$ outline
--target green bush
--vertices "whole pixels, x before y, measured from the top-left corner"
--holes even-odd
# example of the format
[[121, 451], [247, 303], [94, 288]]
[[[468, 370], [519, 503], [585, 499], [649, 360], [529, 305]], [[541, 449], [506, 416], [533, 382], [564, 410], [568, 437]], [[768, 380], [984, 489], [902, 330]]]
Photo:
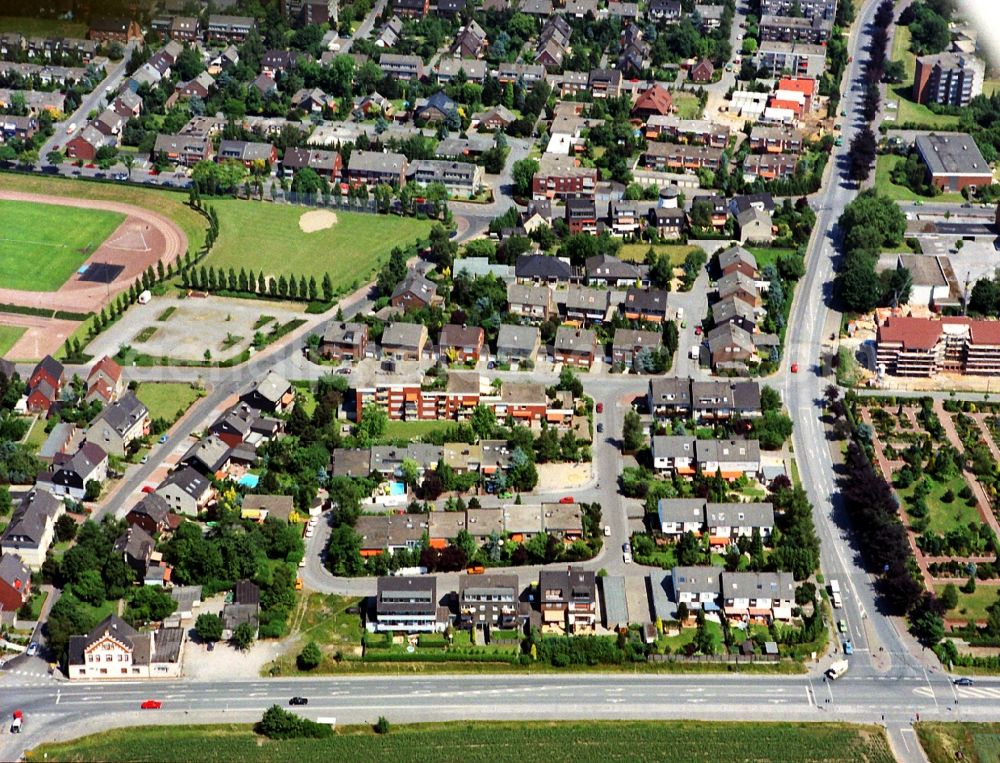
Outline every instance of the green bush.
[[286, 711], [277, 705], [272, 705], [264, 714], [261, 721], [256, 725], [256, 732], [273, 739], [318, 738], [325, 738], [332, 735], [332, 730], [330, 726], [306, 719]]

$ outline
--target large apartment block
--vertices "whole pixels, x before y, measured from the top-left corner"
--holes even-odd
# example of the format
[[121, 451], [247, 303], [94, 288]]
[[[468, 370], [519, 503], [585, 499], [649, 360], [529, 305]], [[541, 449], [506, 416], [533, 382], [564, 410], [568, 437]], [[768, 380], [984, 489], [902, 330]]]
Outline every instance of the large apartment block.
[[913, 93], [914, 100], [922, 104], [936, 103], [942, 105], [967, 106], [973, 97], [982, 93], [984, 74], [983, 63], [971, 56], [954, 53], [941, 53], [917, 58], [914, 78]]
[[760, 46], [757, 56], [758, 66], [767, 68], [775, 78], [787, 73], [794, 76], [819, 78], [825, 70], [826, 49], [825, 45], [774, 41], [763, 41]]
[[831, 20], [835, 18], [837, 4], [837, 0], [761, 0], [760, 11], [762, 15], [771, 15], [788, 16], [793, 14], [797, 8], [801, 16], [808, 18], [818, 17]]
[[1000, 321], [976, 320], [963, 317], [951, 317], [939, 319], [910, 317], [890, 317], [878, 327], [876, 349], [878, 370], [889, 375], [928, 377], [941, 372], [951, 372], [986, 375], [1000, 373]]
[[764, 15], [761, 19], [759, 26], [761, 39], [767, 41], [796, 42], [820, 45], [828, 41], [832, 32], [833, 20], [820, 17], [814, 17], [810, 18], [772, 15]]

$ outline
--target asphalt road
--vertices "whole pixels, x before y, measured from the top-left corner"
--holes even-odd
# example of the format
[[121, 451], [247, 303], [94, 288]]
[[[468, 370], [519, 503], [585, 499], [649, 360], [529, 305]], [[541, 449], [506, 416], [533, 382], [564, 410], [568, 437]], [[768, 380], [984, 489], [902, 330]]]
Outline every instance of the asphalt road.
[[[867, 678], [848, 675], [835, 683], [807, 677], [722, 675], [554, 674], [527, 675], [386, 676], [192, 682], [178, 681], [83, 685], [50, 682], [19, 687], [15, 705], [25, 713], [25, 723], [22, 735], [0, 734], [0, 759], [15, 760], [22, 751], [44, 741], [69, 738], [101, 728], [153, 723], [248, 722], [258, 720], [265, 709], [275, 703], [285, 706], [291, 696], [305, 696], [310, 704], [295, 710], [310, 718], [335, 718], [338, 723], [373, 723], [382, 714], [393, 723], [456, 720], [684, 719], [768, 721], [849, 721], [863, 723], [907, 724], [914, 719], [995, 719], [1000, 680], [978, 681], [974, 687], [955, 687], [943, 677]], [[912, 732], [899, 738], [902, 759], [919, 761]], [[164, 703], [160, 711], [141, 711], [139, 705], [150, 697]]]

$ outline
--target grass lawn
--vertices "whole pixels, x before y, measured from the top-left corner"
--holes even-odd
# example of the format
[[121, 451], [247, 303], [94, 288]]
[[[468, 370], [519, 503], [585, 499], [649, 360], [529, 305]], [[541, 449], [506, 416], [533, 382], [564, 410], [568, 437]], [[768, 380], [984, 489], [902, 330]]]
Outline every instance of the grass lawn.
[[895, 112], [896, 118], [894, 127], [902, 128], [906, 123], [915, 123], [931, 129], [953, 129], [957, 127], [959, 120], [958, 116], [934, 113], [927, 107], [912, 100], [912, 82], [893, 86], [891, 89], [892, 93], [887, 96], [888, 100], [895, 99], [898, 103], [898, 107]]
[[917, 735], [930, 763], [944, 763], [948, 761], [963, 760], [967, 763], [992, 763], [1000, 759], [1000, 723], [950, 723], [922, 722], [915, 725]]
[[161, 418], [172, 423], [180, 418], [180, 414], [184, 412], [201, 396], [201, 392], [186, 383], [176, 382], [145, 382], [140, 384], [136, 394], [139, 400], [145, 404], [149, 410], [151, 419]]
[[244, 267], [270, 275], [314, 276], [319, 283], [325, 273], [329, 273], [335, 290], [356, 288], [369, 279], [388, 256], [392, 247], [409, 245], [430, 232], [431, 222], [408, 218], [336, 211], [338, 222], [329, 229], [306, 234], [299, 229], [299, 219], [308, 209], [303, 207], [227, 199], [210, 202], [218, 212], [220, 223], [220, 236], [205, 265], [224, 269]]
[[892, 61], [902, 61], [906, 72], [905, 78], [906, 82], [912, 84], [915, 74], [915, 56], [909, 49], [911, 40], [910, 27], [897, 25], [893, 34], [893, 42], [890, 57]]
[[[931, 490], [926, 499], [928, 511], [928, 531], [938, 533], [943, 535], [954, 529], [967, 527], [969, 523], [979, 524], [981, 520], [976, 507], [967, 505], [966, 501], [959, 496], [959, 492], [967, 486], [963, 476], [959, 474], [945, 482], [939, 483], [925, 475]], [[913, 486], [897, 491], [903, 504], [907, 509], [911, 504]], [[955, 499], [949, 503], [943, 502], [942, 497], [949, 488], [955, 495]]]
[[41, 417], [35, 418], [35, 420], [25, 439], [25, 444], [34, 451], [37, 451], [44, 443], [47, 438], [49, 433], [45, 431], [46, 421]]
[[795, 249], [769, 247], [748, 247], [748, 251], [752, 253], [757, 261], [758, 269], [762, 269], [769, 265], [775, 265], [779, 257], [789, 254], [795, 254]]
[[899, 155], [878, 155], [876, 164], [875, 181], [876, 189], [881, 193], [896, 201], [912, 201], [921, 200], [928, 201], [961, 203], [965, 201], [960, 193], [943, 193], [937, 196], [924, 196], [916, 193], [904, 186], [896, 184], [891, 180], [890, 173], [899, 164], [905, 162], [906, 158]]
[[983, 94], [987, 96], [992, 96], [995, 92], [1000, 91], [1000, 79], [988, 79], [984, 81], [983, 88]]
[[[956, 608], [947, 612], [947, 616], [964, 620], [968, 619], [985, 620], [987, 616], [986, 609], [997, 601], [997, 597], [1000, 592], [1000, 587], [993, 585], [987, 585], [979, 582], [974, 593], [967, 594], [959, 590], [958, 604]], [[935, 590], [939, 597], [946, 585], [936, 585]], [[965, 581], [960, 579], [955, 581], [955, 585], [960, 589]]]
[[0, 16], [0, 33], [18, 32], [26, 36], [41, 36], [85, 38], [89, 27], [84, 23], [56, 19], [16, 16]]
[[[673, 244], [671, 245], [657, 245], [653, 247], [658, 254], [665, 254], [669, 256], [671, 265], [675, 267], [681, 266], [689, 252], [699, 250], [699, 247], [682, 244]], [[644, 261], [646, 254], [651, 246], [646, 243], [623, 244], [619, 253], [620, 259], [640, 262]]]
[[440, 421], [434, 420], [418, 421], [388, 421], [385, 439], [390, 440], [411, 440], [441, 430], [445, 430], [455, 425], [453, 421]]
[[151, 726], [112, 730], [65, 743], [41, 745], [28, 753], [28, 760], [52, 759], [82, 761], [128, 760], [133, 761], [179, 761], [217, 759], [252, 761], [294, 760], [300, 763], [325, 760], [352, 761], [391, 760], [395, 763], [423, 763], [429, 760], [461, 760], [467, 763], [492, 763], [517, 760], [521, 763], [601, 763], [623, 761], [668, 763], [749, 760], [759, 763], [802, 763], [822, 760], [828, 763], [890, 763], [893, 759], [882, 729], [872, 726], [814, 723], [715, 723], [676, 721], [587, 721], [569, 722], [490, 723], [475, 722], [393, 725], [389, 734], [376, 735], [369, 726], [342, 726], [329, 738], [272, 741], [254, 734], [250, 725]]
[[[0, 175], [0, 190], [18, 191], [27, 193], [46, 194], [85, 199], [105, 200], [131, 204], [155, 211], [168, 217], [178, 224], [187, 236], [189, 250], [196, 252], [203, 246], [207, 229], [207, 221], [203, 216], [186, 205], [188, 194], [174, 191], [157, 190], [121, 184], [103, 183], [67, 179], [4, 173]], [[60, 217], [64, 210], [60, 208]]]
[[[343, 597], [332, 594], [301, 593], [294, 614], [290, 619], [292, 634], [300, 637], [285, 654], [275, 660], [265, 671], [265, 675], [276, 675], [329, 673], [337, 669], [335, 655], [339, 652], [346, 656], [359, 656], [363, 629], [359, 615], [346, 613], [347, 608], [359, 605], [360, 598]], [[323, 652], [323, 660], [317, 668], [306, 673], [299, 671], [296, 664], [296, 657], [304, 644], [314, 640]]]
[[90, 617], [94, 623], [98, 623], [110, 615], [118, 613], [119, 600], [108, 600], [97, 606], [84, 602], [80, 603], [81, 612]]
[[108, 211], [82, 209], [27, 202], [0, 200], [0, 220], [4, 220], [2, 234], [4, 257], [0, 257], [0, 283], [9, 288], [30, 291], [53, 291], [59, 288], [91, 254], [125, 219], [124, 215]]
[[679, 91], [673, 91], [673, 104], [677, 114], [680, 119], [700, 119], [702, 115], [703, 111], [698, 97], [693, 94]]
[[0, 357], [6, 355], [25, 332], [28, 328], [21, 326], [0, 325]]

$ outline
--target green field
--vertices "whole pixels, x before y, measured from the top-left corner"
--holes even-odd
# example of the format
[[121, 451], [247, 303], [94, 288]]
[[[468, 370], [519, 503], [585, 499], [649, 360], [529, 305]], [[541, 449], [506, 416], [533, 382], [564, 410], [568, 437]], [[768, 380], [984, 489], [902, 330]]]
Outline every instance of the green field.
[[26, 331], [26, 327], [5, 325], [0, 324], [0, 357], [5, 356], [11, 349]]
[[673, 105], [679, 118], [682, 119], [701, 119], [703, 111], [698, 97], [694, 94], [680, 91], [672, 91]]
[[779, 257], [791, 254], [795, 254], [795, 249], [771, 247], [747, 247], [747, 250], [753, 254], [756, 260], [759, 271], [769, 265], [775, 265]]
[[[659, 254], [666, 254], [670, 259], [671, 265], [678, 267], [682, 265], [688, 253], [700, 248], [684, 244], [673, 244], [671, 245], [658, 245], [651, 247]], [[640, 262], [644, 261], [646, 254], [650, 248], [650, 244], [624, 244], [619, 253], [620, 259]]]
[[994, 763], [1000, 759], [1000, 723], [933, 723], [923, 722], [916, 724], [917, 735], [930, 763], [944, 763], [961, 759], [967, 763]]
[[0, 284], [7, 288], [29, 291], [54, 291], [61, 287], [91, 254], [125, 219], [124, 215], [112, 212], [16, 201], [0, 200], [0, 238], [5, 256], [0, 257]]
[[875, 181], [876, 189], [881, 193], [896, 201], [912, 201], [921, 200], [948, 203], [960, 203], [966, 201], [960, 193], [943, 193], [933, 197], [920, 195], [905, 187], [892, 182], [890, 174], [896, 165], [905, 161], [905, 157], [898, 155], [878, 155], [876, 163]]
[[0, 16], [0, 33], [18, 32], [26, 36], [45, 36], [85, 38], [88, 30], [87, 24], [80, 22], [75, 22], [58, 19], [46, 19], [34, 17]]
[[270, 275], [314, 276], [318, 281], [329, 272], [335, 289], [349, 289], [369, 281], [376, 270], [387, 258], [392, 247], [404, 247], [429, 234], [432, 223], [412, 218], [354, 213], [336, 212], [338, 222], [329, 229], [305, 234], [299, 229], [299, 219], [308, 209], [304, 207], [228, 199], [209, 202], [217, 210], [220, 221], [220, 236], [205, 265], [224, 269], [244, 267]]
[[418, 438], [437, 431], [444, 430], [454, 426], [455, 422], [445, 420], [439, 421], [435, 420], [417, 421], [392, 421], [388, 422], [385, 439], [392, 440], [408, 440]]
[[189, 384], [178, 382], [143, 382], [136, 393], [138, 399], [146, 405], [150, 412], [150, 419], [161, 418], [171, 423], [179, 418], [178, 412], [187, 410], [201, 395], [200, 391], [192, 388]]
[[634, 722], [587, 721], [554, 723], [447, 723], [393, 726], [388, 734], [376, 735], [367, 727], [341, 727], [331, 738], [271, 741], [253, 734], [248, 725], [226, 725], [171, 727], [134, 727], [104, 732], [66, 743], [42, 745], [28, 753], [28, 760], [87, 761], [238, 761], [248, 763], [255, 761], [294, 760], [298, 763], [333, 760], [343, 763], [392, 760], [396, 763], [461, 760], [465, 763], [625, 763], [688, 763], [728, 761], [763, 763], [889, 763], [894, 761], [882, 730], [876, 727], [817, 723], [716, 723], [656, 721]]
[[[987, 608], [996, 602], [1000, 588], [995, 585], [988, 585], [980, 582], [974, 592], [970, 594], [965, 593], [959, 590], [958, 601], [956, 608], [947, 612], [946, 617], [963, 620], [974, 619], [981, 622], [987, 618]], [[935, 591], [939, 596], [944, 589], [945, 585], [935, 585]], [[959, 578], [954, 583], [960, 590], [965, 581]]]
[[207, 221], [202, 215], [186, 205], [187, 194], [174, 191], [157, 190], [115, 183], [101, 183], [59, 178], [28, 176], [22, 174], [0, 173], [0, 190], [17, 191], [27, 193], [45, 194], [83, 199], [104, 200], [131, 204], [152, 210], [168, 217], [180, 227], [187, 237], [189, 250], [196, 253], [203, 246], [207, 229]]

